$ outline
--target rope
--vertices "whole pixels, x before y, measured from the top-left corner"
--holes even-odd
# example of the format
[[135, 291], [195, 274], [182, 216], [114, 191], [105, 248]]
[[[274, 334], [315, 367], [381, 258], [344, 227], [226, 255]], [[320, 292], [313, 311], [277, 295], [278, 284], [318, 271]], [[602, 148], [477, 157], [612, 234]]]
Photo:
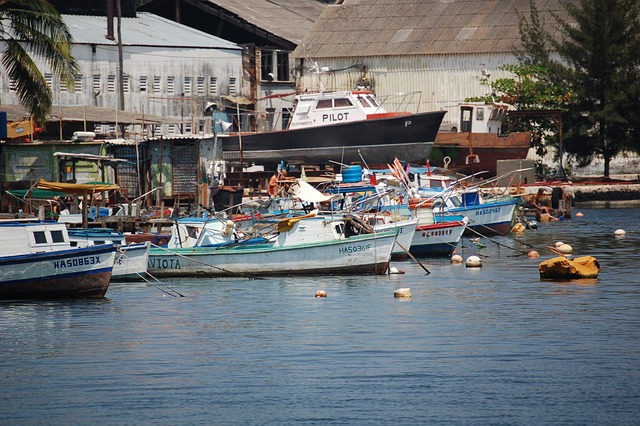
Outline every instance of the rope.
[[[144, 273], [160, 284], [164, 285], [164, 286], [174, 293], [171, 293], [158, 286], [154, 284], [145, 277], [142, 273], [136, 272], [136, 275], [148, 284], [152, 285], [163, 292], [174, 297], [185, 297], [185, 296], [167, 285], [148, 272], [146, 270]], [[118, 252], [125, 258], [130, 260], [131, 258], [127, 256], [126, 251], [119, 247]]]
[[[485, 238], [499, 246], [502, 246], [520, 253], [522, 255], [526, 255], [529, 253], [507, 245], [506, 245], [494, 240], [467, 226], [467, 228], [466, 229], [472, 232], [481, 237]], [[526, 244], [526, 243], [521, 242], [521, 243]], [[531, 245], [528, 246], [532, 247]]]

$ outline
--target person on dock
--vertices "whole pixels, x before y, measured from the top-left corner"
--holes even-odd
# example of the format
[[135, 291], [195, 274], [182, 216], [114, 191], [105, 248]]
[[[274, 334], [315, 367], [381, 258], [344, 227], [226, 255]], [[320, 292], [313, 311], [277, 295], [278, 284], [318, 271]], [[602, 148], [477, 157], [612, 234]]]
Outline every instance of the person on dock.
[[288, 184], [284, 182], [288, 179], [286, 170], [281, 170], [276, 174], [272, 175], [269, 181], [267, 188], [267, 192], [270, 197], [274, 197], [278, 195], [278, 194], [282, 188], [288, 189]]

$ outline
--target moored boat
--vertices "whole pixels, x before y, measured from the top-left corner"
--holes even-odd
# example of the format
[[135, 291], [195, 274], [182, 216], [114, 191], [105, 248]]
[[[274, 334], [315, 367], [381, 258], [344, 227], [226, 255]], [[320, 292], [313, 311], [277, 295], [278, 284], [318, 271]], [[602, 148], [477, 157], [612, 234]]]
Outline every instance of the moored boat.
[[102, 298], [108, 290], [115, 258], [115, 245], [107, 244], [82, 248], [71, 248], [65, 225], [53, 222], [29, 221], [24, 222], [11, 221], [0, 223], [0, 299], [5, 300], [82, 298]]
[[427, 202], [414, 206], [410, 205], [413, 215], [418, 221], [414, 235], [411, 244], [410, 252], [415, 255], [422, 256], [450, 256], [454, 251], [463, 235], [469, 220], [466, 216], [441, 215], [434, 215], [433, 204]]
[[391, 215], [381, 214], [376, 214], [372, 215], [366, 215], [369, 224], [373, 225], [374, 230], [379, 231], [383, 231], [396, 228], [398, 229], [398, 235], [392, 253], [392, 258], [397, 259], [405, 259], [408, 255], [416, 230], [418, 219], [405, 219], [396, 221], [392, 220]]
[[[393, 178], [399, 182], [399, 188], [405, 191], [406, 196], [411, 197], [407, 206], [409, 210], [413, 208], [428, 205], [433, 207], [436, 222], [458, 220], [462, 217], [466, 217], [469, 221], [464, 226], [464, 235], [507, 235], [515, 222], [515, 215], [518, 198], [509, 195], [485, 197], [482, 192], [481, 188], [501, 178], [502, 176], [482, 181], [477, 184], [469, 183], [474, 175], [454, 179], [450, 176], [432, 173], [428, 164], [426, 173], [415, 173], [412, 178], [406, 167], [405, 169], [397, 159], [389, 166]], [[522, 170], [515, 170], [511, 174]]]
[[147, 271], [148, 259], [148, 255], [150, 247], [150, 242], [132, 243], [127, 243], [123, 233], [106, 228], [69, 228], [68, 230], [71, 246], [84, 247], [105, 244], [112, 244], [116, 246], [117, 250], [112, 273], [111, 281], [121, 280], [140, 279], [144, 279]]
[[465, 216], [469, 220], [464, 235], [507, 235], [511, 230], [515, 222], [515, 213], [518, 202], [517, 198], [508, 196], [485, 198], [481, 193], [478, 187], [458, 190], [453, 188], [442, 193], [435, 194], [429, 191], [419, 190], [420, 194], [424, 199], [433, 200], [435, 211], [447, 215]]
[[272, 275], [383, 274], [387, 271], [398, 230], [394, 229], [389, 231], [369, 234], [360, 234], [358, 230], [350, 229], [343, 220], [331, 220], [326, 218], [292, 217], [281, 221], [277, 227], [277, 233], [272, 236], [269, 242], [259, 242], [238, 240], [233, 244], [168, 249], [164, 247], [152, 248], [150, 252], [148, 272], [155, 276], [253, 276]]

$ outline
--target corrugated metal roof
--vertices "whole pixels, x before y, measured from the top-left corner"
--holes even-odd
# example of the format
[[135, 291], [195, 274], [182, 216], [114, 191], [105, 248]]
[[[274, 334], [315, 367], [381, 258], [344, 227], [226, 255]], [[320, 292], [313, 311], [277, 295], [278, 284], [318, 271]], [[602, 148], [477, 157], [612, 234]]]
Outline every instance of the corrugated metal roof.
[[[216, 49], [242, 49], [236, 44], [225, 40], [177, 23], [154, 14], [145, 12], [139, 12], [136, 18], [130, 18], [122, 17], [121, 22], [121, 28], [123, 45], [130, 46], [159, 46]], [[107, 32], [107, 18], [103, 16], [73, 15], [64, 14], [63, 18], [70, 31], [75, 43], [83, 44], [112, 45], [117, 45], [116, 41], [109, 40], [105, 37]], [[114, 28], [117, 24], [117, 19], [114, 19]]]
[[[424, 54], [493, 53], [498, 52], [511, 53], [520, 42], [518, 17], [516, 11], [529, 18], [530, 0], [344, 0], [343, 4], [328, 5], [294, 52], [293, 57], [335, 58], [379, 55]], [[558, 0], [537, 0], [536, 5], [544, 22], [550, 24], [555, 22], [549, 12], [553, 11], [565, 19], [567, 14]], [[580, 0], [569, 0], [574, 3]]]
[[296, 44], [299, 44], [327, 5], [317, 0], [230, 0], [210, 0], [208, 1], [237, 15], [242, 19], [277, 36]]
[[[132, 112], [92, 106], [66, 106], [54, 105], [48, 115], [47, 121], [84, 121], [102, 123], [142, 124], [143, 120], [146, 124], [180, 123], [181, 119]], [[7, 121], [17, 121], [28, 119], [29, 115], [26, 109], [19, 105], [15, 105], [1, 104], [0, 111], [7, 112]]]

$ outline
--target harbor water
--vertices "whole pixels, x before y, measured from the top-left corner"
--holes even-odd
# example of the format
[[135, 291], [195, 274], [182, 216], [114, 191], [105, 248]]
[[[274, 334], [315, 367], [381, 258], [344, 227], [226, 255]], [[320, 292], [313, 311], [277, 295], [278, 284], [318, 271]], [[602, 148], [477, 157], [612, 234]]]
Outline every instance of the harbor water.
[[[557, 424], [639, 424], [640, 413], [640, 208], [573, 209], [573, 219], [545, 224], [514, 239], [507, 237], [481, 238], [478, 244], [465, 238], [456, 253], [481, 257], [482, 267], [470, 268], [441, 259], [419, 259], [429, 274], [411, 259], [391, 264], [406, 273], [382, 276], [197, 279], [166, 280], [161, 284], [113, 283], [104, 300], [90, 301], [0, 303], [0, 425], [110, 424], [201, 425], [387, 425], [463, 424], [476, 425]], [[575, 256], [593, 255], [603, 267], [598, 278], [568, 281], [540, 280], [539, 262], [555, 256], [547, 248], [559, 240], [572, 245]], [[411, 288], [412, 298], [394, 298], [397, 288]], [[539, 251], [541, 258], [528, 258], [529, 250]], [[325, 290], [328, 297], [315, 298], [316, 290]], [[626, 231], [624, 238], [613, 235], [618, 228]]]

